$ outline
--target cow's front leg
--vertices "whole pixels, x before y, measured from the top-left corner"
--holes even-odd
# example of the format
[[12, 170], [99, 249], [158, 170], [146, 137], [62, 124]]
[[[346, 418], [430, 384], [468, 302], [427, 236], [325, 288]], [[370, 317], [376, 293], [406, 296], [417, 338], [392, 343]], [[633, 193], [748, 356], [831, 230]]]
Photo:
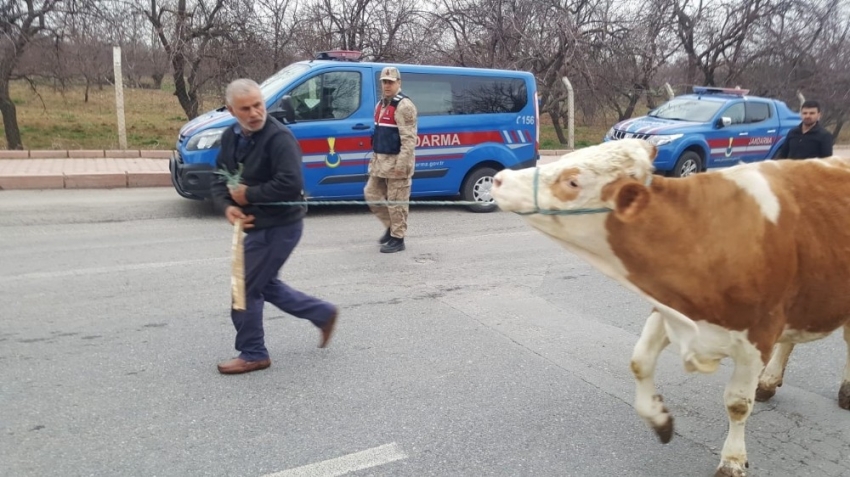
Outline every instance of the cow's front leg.
[[843, 378], [839, 393], [839, 406], [846, 410], [850, 410], [850, 322], [844, 325], [843, 335], [847, 346], [847, 359], [844, 370]]
[[663, 318], [657, 310], [653, 310], [646, 322], [640, 337], [634, 348], [630, 366], [636, 380], [636, 387], [635, 408], [637, 412], [657, 434], [663, 443], [667, 443], [671, 440], [673, 431], [673, 420], [664, 404], [661, 396], [657, 394], [654, 382], [654, 376], [657, 360], [661, 352], [670, 342], [664, 328]]
[[724, 398], [729, 420], [729, 430], [721, 454], [721, 461], [714, 477], [745, 477], [748, 465], [745, 441], [745, 425], [753, 407], [756, 388], [758, 384], [759, 375], [764, 366], [760, 353], [756, 347], [747, 342], [742, 344], [732, 356], [735, 363], [733, 374], [725, 389]]
[[791, 353], [795, 345], [789, 342], [783, 342], [775, 345], [768, 363], [761, 374], [758, 382], [758, 386], [755, 397], [756, 401], [765, 402], [774, 396], [776, 392], [776, 388], [781, 386], [786, 366]]

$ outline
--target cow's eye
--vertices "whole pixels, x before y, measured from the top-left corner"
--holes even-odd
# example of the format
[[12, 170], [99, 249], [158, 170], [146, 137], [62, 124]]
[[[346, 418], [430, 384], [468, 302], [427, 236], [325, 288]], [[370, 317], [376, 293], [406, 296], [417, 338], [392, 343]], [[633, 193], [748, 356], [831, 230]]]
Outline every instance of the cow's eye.
[[570, 187], [575, 188], [579, 188], [579, 184], [578, 183], [575, 179], [571, 179], [568, 183]]

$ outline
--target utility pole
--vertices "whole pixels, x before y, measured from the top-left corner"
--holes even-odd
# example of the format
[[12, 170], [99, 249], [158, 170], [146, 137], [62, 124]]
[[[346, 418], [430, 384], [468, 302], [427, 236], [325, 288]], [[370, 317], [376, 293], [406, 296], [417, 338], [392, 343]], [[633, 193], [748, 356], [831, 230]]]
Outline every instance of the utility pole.
[[126, 128], [125, 124], [122, 71], [121, 64], [121, 50], [120, 46], [114, 46], [113, 51], [115, 88], [119, 143], [119, 149], [126, 150], [127, 148]]

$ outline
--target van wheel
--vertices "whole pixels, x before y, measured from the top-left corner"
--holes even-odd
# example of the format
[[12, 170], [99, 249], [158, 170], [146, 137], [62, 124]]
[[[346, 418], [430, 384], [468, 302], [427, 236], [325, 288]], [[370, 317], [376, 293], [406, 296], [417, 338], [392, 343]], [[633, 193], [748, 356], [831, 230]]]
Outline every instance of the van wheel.
[[702, 161], [699, 155], [693, 151], [685, 151], [681, 156], [677, 162], [676, 165], [669, 175], [672, 177], [684, 177], [698, 173], [702, 170]]
[[478, 213], [493, 212], [498, 208], [492, 197], [491, 192], [494, 176], [498, 171], [489, 167], [482, 167], [472, 171], [466, 178], [461, 189], [461, 199], [464, 201], [476, 202], [476, 204], [466, 206], [470, 211]]

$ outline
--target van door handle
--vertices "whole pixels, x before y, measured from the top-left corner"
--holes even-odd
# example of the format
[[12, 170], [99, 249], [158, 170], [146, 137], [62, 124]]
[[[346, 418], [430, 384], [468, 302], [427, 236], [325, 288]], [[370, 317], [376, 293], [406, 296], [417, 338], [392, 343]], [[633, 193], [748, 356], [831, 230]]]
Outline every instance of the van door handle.
[[741, 132], [740, 134], [739, 132], [739, 136], [748, 136], [748, 132]]
[[358, 123], [352, 127], [352, 129], [357, 130], [364, 130], [369, 129], [372, 127], [370, 125], [366, 124]]
[[774, 133], [777, 131], [774, 129], [770, 129], [772, 130], [768, 130], [767, 133]]

